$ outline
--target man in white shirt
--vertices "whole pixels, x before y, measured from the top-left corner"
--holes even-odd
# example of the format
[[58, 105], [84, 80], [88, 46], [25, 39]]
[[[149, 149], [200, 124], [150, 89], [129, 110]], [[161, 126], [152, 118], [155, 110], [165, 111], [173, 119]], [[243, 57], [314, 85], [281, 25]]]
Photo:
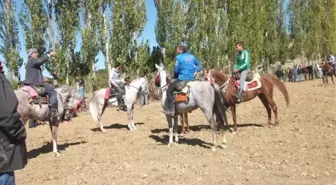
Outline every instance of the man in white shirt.
[[119, 110], [120, 111], [124, 111], [125, 109], [125, 105], [122, 97], [125, 93], [124, 85], [125, 83], [120, 77], [120, 65], [118, 64], [117, 63], [113, 69], [112, 67], [112, 69], [109, 76], [109, 80], [111, 84], [110, 92], [116, 91], [117, 93], [117, 97], [116, 97], [118, 102]]

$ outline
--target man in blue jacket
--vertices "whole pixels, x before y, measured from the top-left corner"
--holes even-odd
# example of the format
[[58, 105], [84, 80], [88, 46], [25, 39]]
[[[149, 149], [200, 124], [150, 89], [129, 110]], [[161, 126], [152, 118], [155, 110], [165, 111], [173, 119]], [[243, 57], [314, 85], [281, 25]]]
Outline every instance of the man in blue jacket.
[[200, 72], [201, 70], [201, 65], [200, 63], [195, 56], [187, 52], [187, 48], [185, 46], [181, 45], [177, 47], [177, 51], [178, 55], [176, 57], [176, 61], [174, 69], [174, 78], [176, 78], [177, 79], [170, 84], [169, 85], [167, 91], [167, 109], [165, 112], [165, 114], [173, 116], [175, 115], [174, 102], [174, 97], [173, 95], [176, 88], [180, 83], [186, 83], [189, 81], [193, 81], [196, 72]]

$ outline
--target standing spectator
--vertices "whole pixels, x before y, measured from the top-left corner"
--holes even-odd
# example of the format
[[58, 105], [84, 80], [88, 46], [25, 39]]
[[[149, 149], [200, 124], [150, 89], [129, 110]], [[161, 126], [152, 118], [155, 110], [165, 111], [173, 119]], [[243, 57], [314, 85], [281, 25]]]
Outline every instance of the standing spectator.
[[293, 82], [293, 78], [292, 71], [290, 67], [288, 67], [287, 75], [288, 77], [288, 82]]
[[302, 68], [300, 64], [299, 67], [297, 69], [297, 81], [300, 82], [302, 81]]
[[[142, 106], [147, 105], [149, 104], [148, 100], [149, 92], [148, 85], [144, 85], [148, 88], [146, 89], [141, 90], [144, 92], [141, 94], [141, 101], [140, 105]], [[147, 78], [147, 75], [143, 75], [143, 77]]]
[[305, 81], [309, 80], [307, 79], [308, 71], [307, 67], [305, 65], [304, 64], [302, 67], [302, 71], [304, 78]]
[[318, 79], [319, 78], [323, 78], [322, 77], [323, 74], [321, 73], [323, 73], [322, 70], [322, 69], [319, 64], [316, 64], [317, 74]]
[[283, 76], [284, 74], [282, 68], [281, 70], [281, 66], [279, 66], [275, 73], [276, 73], [276, 75], [278, 79], [283, 81]]
[[[26, 133], [25, 128], [23, 124], [20, 120], [20, 116], [17, 111], [18, 101], [14, 92], [11, 87], [10, 83], [5, 77], [2, 70], [0, 70], [0, 100], [1, 104], [0, 109], [0, 185], [15, 185], [15, 180], [14, 171], [24, 168], [27, 163], [27, 154], [25, 141], [26, 137]], [[1, 61], [0, 63], [0, 69], [2, 69]]]
[[297, 82], [298, 70], [296, 63], [292, 69], [292, 78], [293, 82]]
[[308, 78], [309, 80], [313, 80], [313, 67], [314, 66], [310, 65], [307, 67], [308, 73]]

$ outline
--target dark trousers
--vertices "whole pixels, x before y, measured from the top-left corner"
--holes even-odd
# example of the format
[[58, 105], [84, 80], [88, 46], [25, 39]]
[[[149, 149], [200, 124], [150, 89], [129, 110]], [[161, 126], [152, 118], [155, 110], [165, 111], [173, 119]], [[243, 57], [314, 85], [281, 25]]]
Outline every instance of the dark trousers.
[[117, 93], [117, 96], [116, 97], [118, 102], [118, 106], [121, 108], [123, 108], [123, 104], [124, 104], [122, 100], [122, 96], [125, 94], [124, 85], [125, 84], [120, 83], [119, 86], [117, 86], [111, 85], [111, 91], [109, 92], [113, 92], [114, 89]]
[[15, 185], [15, 181], [14, 172], [10, 172], [6, 173], [0, 173], [0, 185]]
[[170, 111], [171, 110], [173, 109], [174, 101], [174, 92], [179, 84], [183, 82], [182, 80], [177, 79], [170, 84], [169, 85], [167, 91], [167, 107]]
[[55, 109], [59, 108], [57, 106], [58, 103], [57, 98], [57, 93], [55, 89], [50, 85], [46, 83], [43, 84], [45, 85], [43, 85], [45, 89], [47, 94], [49, 95], [50, 101], [50, 108], [57, 108]]

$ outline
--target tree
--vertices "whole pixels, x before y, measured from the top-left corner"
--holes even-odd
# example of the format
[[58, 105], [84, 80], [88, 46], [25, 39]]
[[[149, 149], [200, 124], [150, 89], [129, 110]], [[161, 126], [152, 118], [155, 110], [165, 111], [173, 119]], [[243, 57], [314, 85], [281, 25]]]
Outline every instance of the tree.
[[110, 35], [111, 35], [111, 51], [110, 50], [111, 58], [113, 63], [118, 62], [122, 68], [126, 69], [127, 64], [127, 60], [132, 59], [131, 53], [131, 49], [134, 45], [134, 41], [139, 37], [143, 30], [147, 19], [146, 15], [145, 0], [125, 0], [123, 1], [113, 1], [111, 5], [112, 12], [112, 27]]
[[18, 22], [15, 17], [16, 6], [15, 3], [10, 0], [6, 0], [4, 1], [0, 1], [0, 44], [1, 42], [0, 49], [0, 53], [4, 55], [5, 60], [5, 64], [11, 73], [14, 75], [14, 80], [15, 78], [17, 81], [21, 81], [20, 80], [19, 70], [23, 63], [23, 61], [20, 57], [19, 55], [20, 45], [18, 37]]
[[38, 51], [40, 55], [45, 53], [47, 51], [46, 46], [46, 37], [48, 25], [47, 16], [48, 18], [47, 13], [43, 5], [43, 1], [39, 0], [25, 0], [25, 1], [22, 6], [22, 11], [20, 17], [20, 22], [25, 32], [25, 44], [27, 49], [32, 48], [36, 48]]

